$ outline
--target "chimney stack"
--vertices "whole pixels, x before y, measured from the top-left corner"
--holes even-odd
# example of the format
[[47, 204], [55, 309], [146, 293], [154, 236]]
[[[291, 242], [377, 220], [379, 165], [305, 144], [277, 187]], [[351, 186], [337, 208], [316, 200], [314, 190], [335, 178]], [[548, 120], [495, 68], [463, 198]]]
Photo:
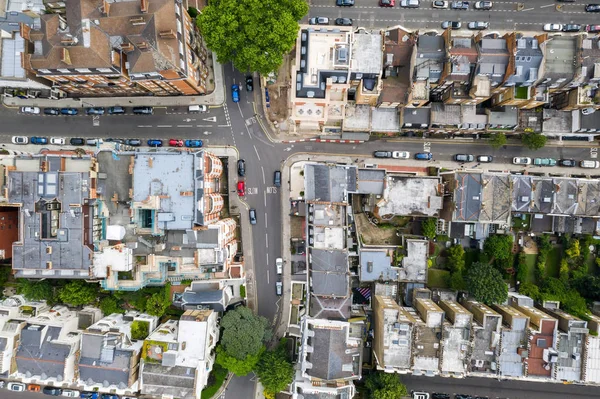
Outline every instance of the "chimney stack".
[[126, 53], [134, 50], [134, 48], [132, 44], [130, 43], [122, 43], [121, 46], [121, 50]]
[[110, 4], [107, 0], [103, 0], [103, 4], [102, 9], [103, 14], [107, 17], [109, 16]]
[[140, 0], [141, 13], [147, 13], [148, 11], [148, 0]]
[[61, 62], [70, 65], [72, 64], [70, 57], [69, 51], [65, 48], [61, 48]]

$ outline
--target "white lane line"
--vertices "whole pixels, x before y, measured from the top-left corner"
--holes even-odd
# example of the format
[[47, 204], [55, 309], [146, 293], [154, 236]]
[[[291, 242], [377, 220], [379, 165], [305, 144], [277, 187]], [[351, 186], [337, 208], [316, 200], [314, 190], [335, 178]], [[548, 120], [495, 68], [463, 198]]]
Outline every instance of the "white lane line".
[[157, 128], [170, 128], [173, 126], [171, 125], [157, 125]]
[[265, 226], [268, 230], [268, 215], [265, 211]]
[[261, 160], [256, 147], [254, 144], [253, 147], [257, 156], [257, 157], [259, 161]]
[[534, 10], [534, 8], [530, 8], [521, 10], [523, 12], [527, 11]]
[[[228, 127], [232, 126], [228, 124], [226, 125], [218, 125], [218, 127]], [[210, 127], [208, 126], [202, 126], [205, 127]]]
[[192, 125], [177, 125], [178, 128], [187, 128], [189, 127], [190, 128], [194, 126]]
[[266, 183], [265, 175], [264, 168], [261, 164], [261, 168], [263, 180], [263, 184], [267, 184]]
[[269, 234], [265, 233], [266, 247], [267, 249], [268, 247], [268, 235]]
[[263, 193], [264, 201], [264, 205], [266, 209], [266, 192]]
[[540, 8], [551, 7], [555, 7], [555, 4], [547, 4], [549, 5], [540, 6]]
[[214, 127], [214, 125], [196, 125], [196, 127]]
[[151, 128], [154, 126], [152, 125], [139, 125], [136, 127], [141, 128]]
[[267, 284], [269, 284], [269, 270], [267, 270]]
[[269, 256], [267, 252], [266, 257], [266, 262], [268, 266], [269, 263]]

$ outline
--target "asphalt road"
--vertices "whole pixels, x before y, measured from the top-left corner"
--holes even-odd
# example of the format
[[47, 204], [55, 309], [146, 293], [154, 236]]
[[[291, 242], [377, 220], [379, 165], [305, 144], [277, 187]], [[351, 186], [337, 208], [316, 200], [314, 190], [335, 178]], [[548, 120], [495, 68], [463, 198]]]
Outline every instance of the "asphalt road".
[[437, 377], [419, 377], [407, 375], [399, 377], [406, 386], [408, 390], [443, 393], [451, 394], [467, 394], [473, 396], [485, 396], [493, 399], [590, 399], [599, 397], [599, 387], [556, 383], [506, 380], [500, 381], [490, 378], [466, 378], [462, 379]]
[[[466, 23], [473, 21], [485, 21], [490, 23], [489, 31], [541, 31], [545, 23], [568, 23], [589, 24], [598, 23], [598, 14], [586, 13], [584, 8], [587, 2], [565, 3], [549, 0], [493, 1], [493, 7], [490, 11], [475, 10], [473, 5], [476, 1], [470, 1], [470, 8], [466, 10], [436, 9], [432, 7], [432, 0], [421, 0], [419, 9], [400, 8], [400, 0], [396, 0], [396, 7], [378, 7], [378, 0], [356, 0], [354, 7], [335, 7], [335, 0], [309, 0], [310, 8], [309, 17], [321, 16], [331, 18], [346, 17], [354, 19], [354, 26], [370, 28], [383, 28], [400, 24], [408, 28], [424, 30], [432, 29], [441, 30], [441, 22], [449, 20], [463, 22], [463, 32], [467, 32]], [[555, 10], [558, 3], [563, 5], [562, 11]], [[517, 6], [521, 2], [524, 6], [522, 10], [518, 11]]]

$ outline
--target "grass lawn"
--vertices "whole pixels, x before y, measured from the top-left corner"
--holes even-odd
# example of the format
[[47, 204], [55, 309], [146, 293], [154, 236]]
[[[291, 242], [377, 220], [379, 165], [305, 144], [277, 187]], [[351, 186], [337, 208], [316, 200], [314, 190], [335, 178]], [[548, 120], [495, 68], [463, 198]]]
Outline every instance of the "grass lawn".
[[447, 281], [450, 276], [450, 272], [446, 270], [432, 269], [428, 269], [428, 281], [427, 286], [434, 288], [448, 288]]
[[554, 246], [549, 252], [547, 257], [546, 266], [546, 274], [550, 277], [554, 277], [558, 278], [560, 270], [560, 263], [562, 259], [562, 251], [560, 247]]
[[535, 281], [535, 268], [537, 256], [537, 254], [526, 254], [526, 261], [528, 272], [527, 276], [528, 276], [527, 282], [534, 283]]
[[524, 230], [526, 231], [530, 229], [530, 223], [531, 215], [527, 214], [526, 213], [524, 221], [522, 218], [514, 218], [513, 221], [513, 227], [517, 230]]
[[208, 383], [201, 393], [201, 399], [209, 399], [213, 397], [222, 385], [224, 381], [228, 374], [226, 369], [215, 363], [211, 372], [208, 379]]

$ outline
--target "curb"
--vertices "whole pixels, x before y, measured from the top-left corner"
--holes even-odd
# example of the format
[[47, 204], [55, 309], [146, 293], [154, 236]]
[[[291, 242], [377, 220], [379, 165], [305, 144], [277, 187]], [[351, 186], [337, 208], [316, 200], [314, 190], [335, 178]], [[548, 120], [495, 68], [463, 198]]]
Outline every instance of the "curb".
[[285, 144], [292, 143], [309, 142], [326, 143], [332, 143], [353, 144], [358, 144], [365, 143], [365, 141], [363, 140], [351, 140], [331, 139], [312, 139], [290, 140], [285, 140], [280, 142]]

